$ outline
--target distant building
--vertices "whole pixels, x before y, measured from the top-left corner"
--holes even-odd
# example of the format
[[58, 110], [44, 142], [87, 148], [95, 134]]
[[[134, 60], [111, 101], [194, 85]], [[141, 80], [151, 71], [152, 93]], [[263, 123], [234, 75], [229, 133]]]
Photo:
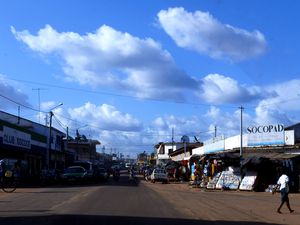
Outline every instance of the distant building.
[[159, 143], [155, 145], [156, 157], [156, 163], [157, 165], [162, 164], [166, 164], [171, 158], [170, 159], [170, 154], [175, 151], [179, 148], [183, 147], [183, 143], [181, 142], [159, 142]]
[[97, 157], [96, 146], [101, 144], [98, 140], [86, 139], [73, 139], [75, 140], [70, 140], [66, 141], [66, 150], [73, 155], [75, 161], [89, 161], [93, 163], [95, 163], [97, 159]]

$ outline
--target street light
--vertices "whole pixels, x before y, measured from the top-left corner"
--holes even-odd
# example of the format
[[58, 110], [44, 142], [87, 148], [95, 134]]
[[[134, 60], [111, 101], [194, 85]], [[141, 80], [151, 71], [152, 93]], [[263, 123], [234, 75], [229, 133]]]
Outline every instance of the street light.
[[54, 115], [52, 111], [53, 110], [61, 106], [62, 105], [64, 104], [62, 103], [60, 103], [60, 104], [50, 109], [49, 113], [50, 115], [49, 131], [49, 137], [47, 150], [46, 155], [46, 168], [49, 169], [50, 156], [51, 144], [51, 137], [52, 121], [52, 116]]

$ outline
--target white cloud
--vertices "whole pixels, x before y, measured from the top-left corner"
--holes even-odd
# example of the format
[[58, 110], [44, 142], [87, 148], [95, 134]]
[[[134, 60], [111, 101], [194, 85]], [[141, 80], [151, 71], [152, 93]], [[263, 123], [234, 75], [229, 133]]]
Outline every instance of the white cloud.
[[150, 127], [150, 132], [157, 135], [155, 140], [155, 144], [160, 141], [165, 141], [170, 142], [172, 139], [172, 129], [174, 129], [174, 135], [175, 133], [174, 141], [180, 141], [183, 135], [189, 135], [191, 143], [194, 141], [193, 137], [195, 136], [201, 141], [205, 140], [205, 136], [210, 135], [210, 131], [207, 130], [206, 122], [199, 117], [194, 116], [188, 117], [179, 117], [172, 115], [166, 115], [164, 116], [155, 118], [152, 123]]
[[[210, 124], [210, 126], [209, 126], [211, 130], [216, 126], [217, 131], [217, 135], [224, 135], [228, 137], [240, 134], [241, 110], [237, 108], [233, 110], [233, 112], [226, 111], [226, 112], [217, 107], [213, 106], [212, 105], [205, 115], [205, 117]], [[253, 118], [247, 111], [243, 111], [243, 123], [245, 127], [244, 128], [250, 124], [253, 124]]]
[[106, 104], [99, 106], [88, 102], [84, 105], [80, 107], [76, 108], [72, 108], [68, 110], [68, 113], [71, 117], [74, 120], [88, 124], [97, 128], [101, 130], [118, 131], [140, 131], [143, 127], [142, 123], [131, 115], [127, 113], [123, 113], [117, 110], [114, 106]]
[[[31, 107], [31, 106], [28, 102], [28, 96], [24, 93], [22, 91], [20, 87], [21, 85], [17, 82], [12, 81], [7, 79], [5, 75], [1, 75], [0, 73], [0, 94], [4, 96], [0, 96], [0, 104], [2, 109], [7, 109], [12, 107], [16, 107], [17, 104], [11, 101], [14, 101], [23, 105]], [[10, 100], [6, 99], [9, 98]]]
[[[275, 84], [261, 88], [261, 93], [270, 93], [265, 95], [261, 94], [261, 99], [255, 107], [244, 105], [245, 109], [243, 112], [243, 120], [244, 128], [251, 125], [258, 124], [271, 124], [280, 123], [286, 126], [299, 122], [300, 118], [299, 114], [300, 96], [300, 92], [299, 88], [300, 84], [300, 79], [295, 79], [286, 82]], [[207, 112], [205, 116], [212, 129], [215, 124], [221, 133], [227, 136], [235, 135], [239, 133], [240, 125], [240, 110], [238, 109], [234, 110], [234, 112], [224, 111], [217, 107], [212, 106]]]
[[[81, 136], [82, 134], [89, 138], [97, 139], [101, 142], [100, 151], [105, 147], [105, 153], [116, 152], [120, 152], [123, 154], [135, 157], [137, 153], [145, 151], [150, 152], [153, 148], [154, 143], [152, 137], [147, 136], [143, 136], [144, 128], [143, 124], [136, 118], [134, 116], [119, 110], [114, 106], [106, 104], [98, 105], [88, 102], [83, 105], [75, 108], [70, 108], [66, 111], [55, 112], [55, 117], [63, 124], [69, 127], [69, 136], [75, 137], [77, 128]], [[60, 127], [55, 118], [53, 121], [53, 126], [60, 128]], [[48, 103], [47, 105], [53, 105]]]
[[[32, 35], [27, 30], [18, 32], [13, 26], [11, 29], [17, 40], [24, 42], [31, 50], [47, 55], [54, 54], [62, 58], [64, 63], [63, 69], [66, 75], [67, 80], [94, 87], [108, 87], [115, 90], [121, 90], [130, 92], [141, 98], [164, 98], [180, 100], [184, 99], [182, 89], [193, 89], [197, 88], [197, 82], [192, 78], [187, 75], [176, 66], [170, 54], [151, 38], [141, 39], [133, 36], [127, 33], [123, 33], [112, 28], [106, 25], [101, 26], [95, 33], [89, 33], [82, 35], [72, 32], [59, 32], [47, 24], [44, 28], [40, 29], [37, 35]], [[167, 83], [169, 88], [164, 88]]]
[[271, 85], [265, 88], [270, 92], [275, 92], [276, 94], [275, 96], [263, 99], [258, 105], [255, 110], [256, 110], [256, 123], [260, 124], [273, 123], [282, 123], [288, 125], [294, 122], [299, 122], [300, 118], [299, 116], [294, 117], [288, 116], [294, 112], [299, 112], [300, 98], [300, 92], [299, 88], [300, 84], [300, 79], [295, 79], [289, 81], [277, 84]]
[[208, 12], [196, 11], [194, 13], [188, 12], [183, 8], [170, 8], [167, 10], [161, 10], [158, 14], [158, 20], [161, 26], [170, 37], [175, 41], [178, 46], [196, 51], [200, 53], [206, 54], [213, 58], [226, 58], [234, 61], [238, 61], [257, 56], [265, 52], [266, 48], [266, 41], [263, 34], [257, 30], [250, 32], [246, 30], [234, 27], [230, 25], [222, 23], [216, 19]]
[[219, 74], [210, 74], [206, 76], [202, 79], [201, 89], [198, 94], [201, 98], [207, 102], [216, 104], [233, 103], [231, 104], [242, 103], [247, 103], [254, 100], [260, 99], [264, 97], [272, 95], [272, 92], [267, 92], [256, 86], [248, 87], [244, 85], [240, 85], [237, 81], [229, 77], [224, 76]]

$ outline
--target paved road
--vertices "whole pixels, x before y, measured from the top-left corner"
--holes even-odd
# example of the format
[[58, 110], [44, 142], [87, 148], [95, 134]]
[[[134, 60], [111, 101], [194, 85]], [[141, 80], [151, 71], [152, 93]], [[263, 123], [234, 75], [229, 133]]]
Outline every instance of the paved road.
[[0, 193], [0, 225], [30, 225], [36, 224], [43, 225], [62, 224], [67, 225], [88, 224], [86, 225], [101, 224], [149, 224], [153, 225], [160, 224], [184, 225], [191, 224], [299, 224], [300, 218], [300, 199], [299, 195], [291, 196], [291, 202], [296, 211], [293, 215], [286, 213], [281, 215], [277, 214], [275, 210], [279, 200], [279, 196], [273, 196], [268, 193], [228, 192], [202, 192], [198, 190], [189, 188], [186, 184], [163, 184], [157, 183], [153, 184], [142, 181], [135, 184], [128, 183], [128, 178], [124, 175], [118, 183], [111, 180], [107, 183], [93, 186], [81, 186], [77, 185], [69, 186], [60, 186], [44, 188], [28, 188], [18, 189], [16, 193], [9, 194], [5, 193]]

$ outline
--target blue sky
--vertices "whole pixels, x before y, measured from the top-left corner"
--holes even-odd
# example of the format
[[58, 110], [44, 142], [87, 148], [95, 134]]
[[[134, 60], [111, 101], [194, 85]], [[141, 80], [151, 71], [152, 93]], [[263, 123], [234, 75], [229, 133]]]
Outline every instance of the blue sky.
[[[172, 127], [175, 132], [175, 141], [180, 141], [181, 135], [190, 135], [192, 142], [194, 136], [203, 141], [212, 137], [215, 125], [218, 135], [232, 136], [239, 133], [240, 106], [246, 107], [243, 113], [245, 127], [256, 124], [280, 123], [287, 125], [299, 122], [300, 88], [299, 68], [300, 50], [299, 16], [300, 5], [299, 1], [284, 0], [272, 1], [225, 1], [219, 0], [199, 1], [81, 1], [0, 1], [0, 109], [14, 114], [18, 113], [16, 102], [37, 110], [21, 107], [21, 116], [44, 124], [45, 113], [38, 114], [39, 105], [43, 113], [62, 102], [64, 105], [54, 110], [55, 118], [53, 126], [64, 131], [68, 127], [72, 136], [79, 127], [80, 133], [99, 140], [105, 148], [106, 152], [114, 151], [133, 156], [140, 152], [153, 150], [153, 145], [161, 141], [171, 141]], [[38, 99], [38, 89], [40, 89], [40, 105]]]

